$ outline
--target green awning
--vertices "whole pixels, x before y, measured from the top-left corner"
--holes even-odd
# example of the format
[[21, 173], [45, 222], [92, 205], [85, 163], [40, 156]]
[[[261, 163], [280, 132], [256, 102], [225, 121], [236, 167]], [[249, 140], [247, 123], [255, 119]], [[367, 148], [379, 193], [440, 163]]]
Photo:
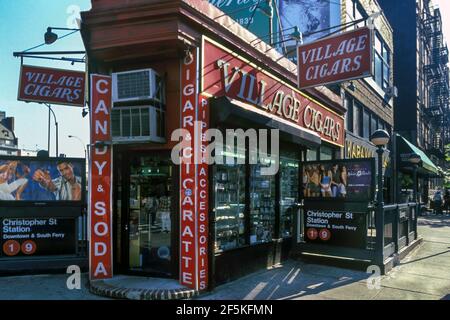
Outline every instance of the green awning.
[[403, 162], [408, 162], [409, 156], [413, 153], [419, 155], [422, 161], [421, 166], [424, 169], [434, 174], [438, 175], [439, 171], [437, 167], [425, 153], [420, 149], [403, 137], [397, 134], [398, 140], [397, 139], [398, 148], [398, 152], [400, 156], [400, 160]]

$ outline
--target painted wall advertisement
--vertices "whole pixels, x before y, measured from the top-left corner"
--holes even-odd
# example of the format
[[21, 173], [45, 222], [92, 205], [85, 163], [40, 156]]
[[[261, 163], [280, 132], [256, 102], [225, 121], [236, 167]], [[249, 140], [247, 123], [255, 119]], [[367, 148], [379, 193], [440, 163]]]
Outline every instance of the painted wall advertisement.
[[58, 202], [63, 201], [78, 202], [83, 199], [84, 181], [85, 174], [84, 165], [84, 159], [71, 159], [65, 158], [40, 160], [23, 157], [11, 158], [5, 157], [0, 160], [0, 202], [7, 201], [19, 202], [30, 201], [41, 201]]
[[347, 201], [371, 201], [374, 196], [374, 159], [359, 159], [355, 160], [344, 160], [308, 162], [302, 166], [303, 184], [303, 195], [305, 199], [327, 199], [331, 200], [335, 198]]
[[77, 71], [51, 68], [34, 66], [22, 65], [21, 70], [18, 97], [19, 101], [47, 103], [67, 105], [83, 107], [85, 100], [85, 73]]
[[36, 256], [74, 254], [76, 253], [76, 219], [72, 218], [60, 218], [54, 217], [50, 218], [44, 217], [40, 218], [0, 218], [0, 234], [1, 246], [0, 257], [4, 257]]
[[310, 206], [305, 206], [304, 212], [305, 232], [305, 242], [310, 243], [323, 244], [337, 246], [357, 248], [365, 248], [366, 244], [367, 217], [367, 213], [363, 213], [350, 211], [318, 210]]

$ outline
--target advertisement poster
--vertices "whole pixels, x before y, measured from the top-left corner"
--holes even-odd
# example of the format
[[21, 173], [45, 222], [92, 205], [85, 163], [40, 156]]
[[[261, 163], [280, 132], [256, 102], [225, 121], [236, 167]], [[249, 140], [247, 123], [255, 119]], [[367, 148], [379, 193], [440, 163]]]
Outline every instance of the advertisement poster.
[[[263, 12], [257, 8], [261, 5], [262, 1], [258, 0], [209, 0], [209, 2], [221, 10], [232, 18], [243, 27], [246, 28], [260, 38], [269, 43], [269, 17], [262, 13]], [[273, 25], [273, 36], [276, 37], [278, 29], [279, 29], [277, 21], [277, 12], [273, 6], [273, 17], [272, 21]]]
[[357, 160], [344, 160], [326, 161], [308, 162], [304, 164], [302, 169], [303, 185], [303, 195], [305, 199], [338, 199], [354, 201], [369, 201], [373, 198], [374, 188], [374, 159], [359, 159]]
[[366, 247], [367, 213], [363, 213], [348, 211], [320, 210], [312, 209], [307, 206], [304, 211], [305, 231], [305, 241], [308, 243], [312, 243], [364, 249]]
[[[341, 6], [340, 1], [318, 0], [279, 0], [279, 11], [283, 30], [297, 25], [299, 29], [304, 35], [303, 40], [305, 44], [327, 35], [330, 31], [329, 30], [321, 32], [320, 31], [340, 24]], [[295, 41], [288, 41], [285, 43], [289, 46], [296, 46]], [[307, 35], [315, 32], [319, 32], [311, 35]]]
[[62, 158], [58, 159], [50, 159], [41, 160], [37, 159], [21, 158], [13, 159], [5, 157], [0, 159], [0, 202], [7, 201], [82, 201], [84, 186], [83, 180], [84, 174], [84, 160], [71, 160]]
[[2, 218], [0, 221], [0, 234], [1, 248], [0, 257], [32, 256], [76, 254], [76, 241], [75, 237], [76, 233], [76, 220], [73, 218]]

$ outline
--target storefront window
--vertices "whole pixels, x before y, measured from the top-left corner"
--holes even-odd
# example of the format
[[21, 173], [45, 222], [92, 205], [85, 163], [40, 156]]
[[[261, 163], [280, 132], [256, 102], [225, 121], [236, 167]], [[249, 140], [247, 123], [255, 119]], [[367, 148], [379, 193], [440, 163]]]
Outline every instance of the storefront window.
[[266, 166], [264, 158], [260, 158], [257, 165], [251, 165], [250, 186], [250, 223], [251, 227], [250, 238], [250, 244], [255, 244], [268, 242], [272, 241], [275, 222], [275, 175], [261, 175], [261, 167]]
[[306, 157], [306, 161], [315, 161], [319, 160], [317, 158], [318, 154], [317, 149], [308, 149], [307, 152]]
[[353, 105], [353, 133], [359, 136], [361, 136], [361, 107], [355, 102]]
[[285, 153], [280, 158], [280, 233], [281, 237], [290, 237], [293, 233], [293, 218], [295, 213], [299, 192], [298, 188], [299, 184], [299, 161], [294, 153]]
[[216, 218], [216, 229], [215, 250], [218, 252], [233, 249], [245, 245], [245, 221], [244, 217], [245, 203], [245, 164], [237, 164], [237, 160], [240, 156], [245, 158], [245, 151], [233, 154], [228, 152], [227, 156], [235, 159], [234, 164], [214, 165], [214, 175]]
[[363, 136], [364, 138], [369, 139], [370, 135], [370, 113], [365, 110], [364, 109], [363, 116]]
[[322, 146], [321, 145], [320, 152], [320, 160], [332, 160], [333, 158], [333, 149], [328, 147]]

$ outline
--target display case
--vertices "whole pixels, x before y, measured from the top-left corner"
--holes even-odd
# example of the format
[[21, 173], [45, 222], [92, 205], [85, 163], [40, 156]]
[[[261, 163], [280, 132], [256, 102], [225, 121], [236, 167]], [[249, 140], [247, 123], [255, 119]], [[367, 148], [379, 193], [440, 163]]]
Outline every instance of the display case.
[[245, 245], [245, 222], [244, 218], [245, 202], [245, 165], [236, 165], [216, 165], [214, 170], [215, 196], [216, 222], [216, 228], [215, 251], [218, 252], [233, 249]]
[[251, 165], [250, 186], [250, 221], [251, 225], [250, 244], [255, 244], [268, 242], [272, 241], [275, 222], [275, 175], [261, 175], [261, 164]]
[[296, 210], [299, 197], [299, 161], [291, 157], [281, 156], [280, 159], [280, 237], [290, 237], [293, 233], [293, 218]]

